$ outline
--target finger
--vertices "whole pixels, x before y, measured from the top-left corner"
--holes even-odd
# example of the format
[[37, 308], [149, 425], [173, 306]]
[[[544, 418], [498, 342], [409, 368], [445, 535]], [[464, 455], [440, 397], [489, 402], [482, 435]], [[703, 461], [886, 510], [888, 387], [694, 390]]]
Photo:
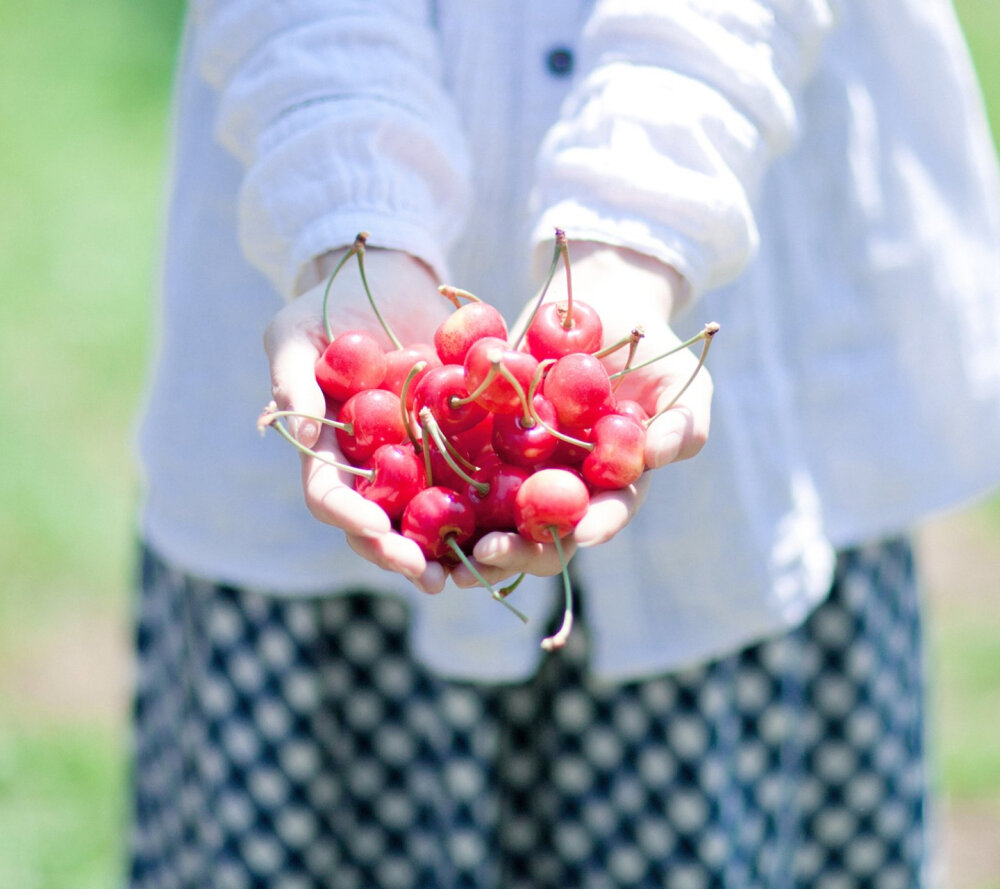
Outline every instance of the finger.
[[406, 577], [420, 590], [427, 593], [437, 593], [444, 589], [446, 577], [443, 567], [438, 562], [428, 562], [417, 544], [413, 541], [398, 534], [390, 532], [382, 535], [368, 536], [347, 535], [348, 543], [357, 554], [386, 570], [398, 573]]
[[[650, 468], [658, 468], [673, 462], [694, 457], [704, 446], [709, 436], [711, 413], [712, 383], [706, 371], [702, 370], [692, 382], [679, 401], [657, 417], [648, 427], [645, 448], [646, 465]], [[669, 404], [669, 400], [664, 396], [660, 399]]]
[[[551, 576], [561, 573], [562, 565], [557, 549], [552, 545], [538, 543], [526, 539], [518, 534], [494, 532], [484, 536], [476, 545], [473, 551], [474, 558], [485, 565], [505, 571], [507, 576], [520, 572], [541, 576]], [[562, 540], [564, 554], [567, 561], [571, 558], [577, 545], [571, 536]]]
[[[486, 582], [495, 588], [499, 584], [511, 577], [515, 576], [519, 572], [502, 567], [496, 567], [484, 564], [472, 557], [470, 561]], [[467, 589], [482, 586], [481, 582], [470, 569], [461, 563], [452, 570], [451, 577], [456, 586]]]
[[[304, 455], [302, 464], [304, 497], [308, 509], [318, 520], [342, 529], [347, 533], [362, 536], [375, 536], [387, 533], [392, 529], [390, 519], [382, 509], [374, 503], [364, 498], [353, 489], [353, 476], [346, 471], [314, 457]], [[316, 453], [336, 462], [345, 463], [344, 459], [335, 445], [335, 432], [325, 426], [316, 447]]]
[[[315, 365], [323, 347], [316, 331], [290, 309], [299, 308], [293, 305], [287, 308], [272, 320], [265, 331], [264, 344], [270, 365], [272, 395], [280, 410], [291, 410], [318, 417], [324, 416], [326, 409], [325, 397], [316, 380]], [[289, 420], [289, 429], [300, 443], [312, 448], [320, 434], [320, 423], [300, 417], [294, 417]]]
[[587, 512], [574, 531], [573, 537], [579, 547], [584, 548], [594, 546], [609, 540], [622, 530], [631, 520], [643, 501], [648, 490], [650, 479], [648, 473], [644, 473], [637, 482], [627, 488], [603, 492], [592, 497]]

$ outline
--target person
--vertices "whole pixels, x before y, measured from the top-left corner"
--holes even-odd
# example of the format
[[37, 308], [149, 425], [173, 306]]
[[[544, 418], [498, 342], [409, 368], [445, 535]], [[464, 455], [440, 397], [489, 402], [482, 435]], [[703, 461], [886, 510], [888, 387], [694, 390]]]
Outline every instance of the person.
[[[159, 346], [139, 439], [144, 478], [130, 871], [132, 889], [169, 887], [776, 887], [925, 886], [931, 864], [918, 585], [909, 534], [921, 518], [995, 486], [1000, 425], [1000, 205], [996, 162], [968, 54], [947, 0], [759, 0], [753, 3], [559, 0], [549, 3], [287, 3], [197, 0], [191, 4], [178, 71]], [[366, 271], [383, 313], [411, 341], [427, 341], [449, 308], [434, 287], [454, 283], [497, 305], [512, 322], [535, 293], [558, 227], [569, 234], [576, 296], [594, 305], [610, 331], [644, 325], [643, 350], [684, 338], [712, 319], [722, 325], [705, 374], [653, 428], [641, 485], [598, 500], [568, 544], [580, 589], [579, 624], [565, 650], [545, 654], [537, 643], [559, 605], [551, 548], [490, 534], [473, 553], [492, 579], [529, 572], [512, 599], [530, 616], [526, 629], [457, 568], [449, 580], [326, 465], [299, 458], [274, 434], [259, 440], [252, 424], [273, 391], [279, 405], [314, 414], [325, 408], [310, 372], [323, 340], [319, 309], [327, 275], [360, 230], [370, 232]], [[332, 285], [334, 329], [376, 324], [350, 265]], [[642, 395], [651, 403], [671, 397], [693, 355], [646, 374]], [[290, 424], [299, 440], [334, 452], [327, 434], [306, 420]]]

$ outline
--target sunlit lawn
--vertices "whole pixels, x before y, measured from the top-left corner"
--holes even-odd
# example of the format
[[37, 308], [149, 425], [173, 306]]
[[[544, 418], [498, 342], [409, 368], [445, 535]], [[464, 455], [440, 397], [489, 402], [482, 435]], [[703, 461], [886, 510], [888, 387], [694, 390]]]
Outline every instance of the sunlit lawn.
[[[101, 889], [117, 884], [123, 836], [126, 748], [121, 663], [109, 654], [108, 669], [94, 671], [94, 646], [121, 649], [127, 621], [135, 479], [130, 456], [131, 427], [144, 376], [166, 143], [168, 84], [180, 16], [178, 0], [93, 0], [86, 4], [39, 1], [5, 6], [0, 38], [0, 278], [5, 290], [0, 303], [0, 560], [4, 568], [0, 597], [0, 886], [21, 889]], [[939, 748], [945, 788], [953, 798], [1000, 801], [1000, 748], [992, 737], [1000, 704], [1000, 617], [976, 611], [967, 595], [935, 616], [933, 659], [940, 672], [935, 696], [943, 701]], [[1000, 9], [994, 0], [966, 0], [960, 4], [994, 115], [994, 132], [1000, 132]], [[979, 517], [1000, 535], [1000, 508]], [[100, 700], [90, 707], [88, 689]], [[112, 628], [93, 634], [95, 624]]]

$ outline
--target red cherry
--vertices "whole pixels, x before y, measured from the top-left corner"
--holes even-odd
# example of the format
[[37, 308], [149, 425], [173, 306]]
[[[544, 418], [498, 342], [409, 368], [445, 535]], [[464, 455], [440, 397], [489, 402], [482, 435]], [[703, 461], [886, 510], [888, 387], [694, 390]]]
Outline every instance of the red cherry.
[[399, 397], [391, 392], [381, 389], [367, 389], [352, 395], [341, 407], [336, 419], [353, 427], [353, 433], [340, 429], [336, 430], [337, 441], [343, 454], [355, 464], [364, 463], [381, 445], [402, 442], [406, 437], [406, 430], [403, 422]]
[[608, 373], [599, 359], [585, 353], [572, 353], [559, 359], [552, 365], [544, 379], [543, 392], [554, 405], [560, 423], [569, 427], [590, 427], [599, 417], [613, 408], [614, 400]]
[[518, 532], [528, 539], [538, 542], [551, 542], [553, 533], [561, 538], [571, 533], [584, 515], [589, 505], [589, 495], [586, 485], [577, 474], [565, 469], [548, 468], [537, 471], [522, 483], [515, 498], [515, 515]]
[[427, 407], [445, 434], [452, 434], [470, 429], [486, 418], [487, 410], [471, 400], [459, 405], [456, 401], [467, 400], [469, 395], [465, 380], [464, 369], [461, 365], [446, 364], [426, 372], [415, 388], [414, 397], [414, 409], [418, 414], [422, 408]]
[[592, 430], [593, 449], [584, 459], [580, 467], [586, 481], [597, 488], [612, 489], [624, 488], [636, 481], [645, 469], [644, 452], [646, 434], [644, 426], [629, 416], [618, 414], [608, 414], [598, 419]]
[[401, 534], [417, 542], [426, 558], [450, 561], [456, 558], [448, 541], [449, 537], [460, 545], [471, 537], [475, 531], [475, 513], [472, 505], [465, 496], [451, 489], [436, 486], [425, 488], [414, 496], [404, 510], [401, 521]]
[[396, 444], [385, 444], [376, 449], [367, 466], [374, 474], [370, 477], [359, 476], [355, 483], [355, 490], [367, 499], [379, 505], [393, 521], [399, 519], [408, 503], [424, 488], [426, 482], [422, 460], [415, 452], [411, 442]]
[[386, 373], [380, 387], [401, 396], [403, 386], [412, 368], [422, 360], [428, 365], [411, 380], [407, 407], [413, 408], [413, 394], [416, 383], [431, 368], [441, 366], [441, 362], [433, 346], [421, 342], [385, 353], [386, 365]]
[[[518, 466], [533, 467], [550, 459], [560, 442], [541, 422], [529, 427], [524, 425], [524, 417], [520, 415], [495, 415], [493, 425], [493, 448], [501, 459]], [[537, 393], [532, 400], [535, 415], [550, 427], [555, 428], [558, 424], [555, 408], [547, 398]]]
[[473, 475], [476, 481], [488, 485], [488, 490], [484, 495], [476, 485], [466, 484], [463, 492], [472, 504], [475, 512], [477, 533], [485, 533], [491, 531], [512, 531], [516, 528], [515, 513], [515, 500], [517, 491], [530, 474], [529, 469], [498, 462], [481, 469]]
[[496, 337], [506, 341], [508, 331], [505, 320], [499, 311], [490, 304], [478, 301], [464, 304], [451, 313], [436, 330], [434, 337], [434, 344], [442, 364], [462, 364], [470, 347], [479, 339], [487, 336]]
[[386, 359], [380, 344], [372, 335], [362, 331], [349, 331], [333, 339], [316, 362], [315, 371], [317, 382], [328, 397], [342, 402], [360, 390], [376, 388], [382, 383], [386, 372]]
[[542, 305], [526, 332], [526, 344], [529, 351], [540, 361], [549, 358], [558, 358], [574, 352], [593, 353], [602, 349], [603, 329], [598, 313], [587, 304], [574, 299], [571, 314], [567, 313], [567, 304], [563, 302], [549, 302]]
[[467, 388], [472, 392], [478, 392], [476, 402], [496, 414], [524, 413], [524, 405], [521, 394], [503, 374], [498, 372], [482, 392], [478, 391], [492, 371], [494, 356], [498, 356], [504, 367], [517, 381], [523, 393], [527, 393], [538, 365], [538, 360], [528, 353], [512, 350], [504, 340], [496, 337], [485, 337], [476, 341], [467, 352], [464, 363]]

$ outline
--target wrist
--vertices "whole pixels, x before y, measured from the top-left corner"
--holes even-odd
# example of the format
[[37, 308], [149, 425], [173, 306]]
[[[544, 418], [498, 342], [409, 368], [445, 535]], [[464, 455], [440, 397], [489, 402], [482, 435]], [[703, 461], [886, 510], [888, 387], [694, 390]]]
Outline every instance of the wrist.
[[[689, 288], [686, 281], [676, 269], [656, 258], [625, 247], [594, 241], [569, 242], [569, 251], [573, 280], [574, 296], [598, 308], [603, 303], [613, 307], [624, 320], [637, 313], [636, 317], [649, 321], [655, 318], [669, 324], [684, 308], [689, 298]], [[542, 278], [551, 260], [551, 242], [539, 245], [536, 254], [536, 279]], [[564, 273], [560, 270], [556, 274], [549, 292], [548, 299], [564, 299], [566, 290]]]

